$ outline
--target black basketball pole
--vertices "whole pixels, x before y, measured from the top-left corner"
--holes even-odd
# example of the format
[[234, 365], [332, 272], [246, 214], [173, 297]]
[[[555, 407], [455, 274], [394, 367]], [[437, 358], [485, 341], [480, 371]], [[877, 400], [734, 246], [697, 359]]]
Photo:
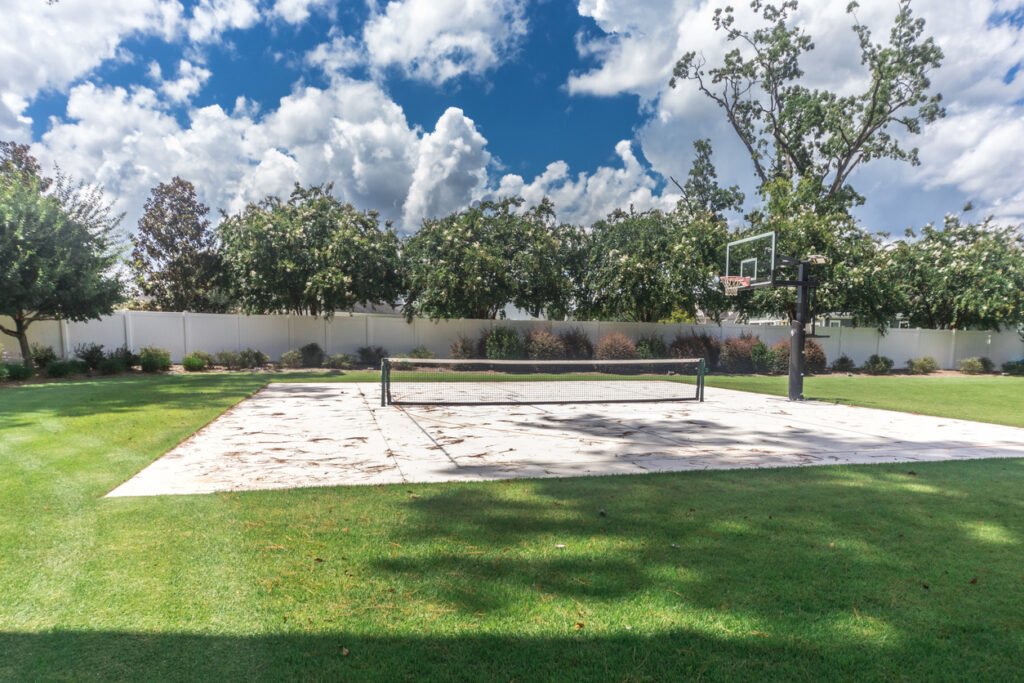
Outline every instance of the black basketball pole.
[[805, 365], [805, 345], [806, 327], [809, 315], [809, 292], [810, 284], [808, 276], [808, 261], [801, 260], [798, 265], [798, 275], [796, 283], [797, 295], [797, 304], [796, 317], [791, 322], [790, 356], [788, 386], [788, 396], [791, 401], [804, 401], [803, 390], [803, 381]]

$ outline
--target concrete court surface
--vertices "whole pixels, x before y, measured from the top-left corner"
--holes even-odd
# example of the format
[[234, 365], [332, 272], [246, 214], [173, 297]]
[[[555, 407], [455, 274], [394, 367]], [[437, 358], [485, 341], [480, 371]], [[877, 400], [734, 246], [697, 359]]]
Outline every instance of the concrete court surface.
[[115, 497], [304, 487], [644, 473], [689, 470], [861, 463], [915, 462], [1000, 457], [1024, 457], [1024, 429], [982, 423], [815, 402], [793, 403], [778, 397], [707, 387], [705, 403], [631, 403], [487, 406], [380, 406], [379, 384], [294, 383], [269, 385], [227, 412], [108, 494]]

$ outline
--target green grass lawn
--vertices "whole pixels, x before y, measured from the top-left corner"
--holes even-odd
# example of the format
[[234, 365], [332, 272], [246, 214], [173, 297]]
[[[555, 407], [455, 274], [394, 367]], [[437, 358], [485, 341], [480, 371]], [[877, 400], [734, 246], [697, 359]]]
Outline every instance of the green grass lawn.
[[[102, 499], [102, 495], [268, 380], [267, 374], [111, 378], [0, 389], [0, 679], [333, 679], [638, 680], [803, 678], [1017, 679], [1024, 656], [1024, 460], [714, 472], [488, 483], [335, 488], [170, 497]], [[808, 396], [941, 413], [946, 393], [1002, 395], [981, 418], [1018, 425], [1021, 381], [969, 377], [944, 386], [945, 378], [810, 378]], [[738, 388], [785, 391], [785, 378], [714, 378]], [[294, 374], [273, 379], [374, 380], [375, 374]]]

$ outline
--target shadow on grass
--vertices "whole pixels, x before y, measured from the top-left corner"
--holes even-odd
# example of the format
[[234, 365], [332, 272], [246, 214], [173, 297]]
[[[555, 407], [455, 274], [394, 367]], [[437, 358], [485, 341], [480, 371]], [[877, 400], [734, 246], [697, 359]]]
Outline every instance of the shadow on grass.
[[296, 633], [245, 637], [155, 633], [59, 631], [46, 633], [0, 633], [0, 678], [7, 680], [275, 680], [594, 680], [683, 680], [701, 677], [732, 680], [851, 678], [935, 677], [948, 673], [935, 664], [912, 656], [898, 647], [830, 652], [810, 643], [763, 634], [734, 635], [723, 632], [717, 636], [682, 630], [670, 630], [651, 635], [629, 633], [599, 636], [571, 632], [561, 637], [459, 635], [370, 636], [345, 632], [313, 634]]

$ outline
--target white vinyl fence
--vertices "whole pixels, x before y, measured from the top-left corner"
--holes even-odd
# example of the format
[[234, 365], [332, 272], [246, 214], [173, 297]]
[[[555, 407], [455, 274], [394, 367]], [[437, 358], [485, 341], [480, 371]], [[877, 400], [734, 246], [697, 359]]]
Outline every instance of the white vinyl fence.
[[[620, 332], [634, 339], [653, 334], [661, 335], [668, 344], [676, 334], [705, 333], [721, 339], [752, 333], [769, 345], [788, 338], [789, 326], [767, 326], [663, 323], [577, 322], [518, 320], [499, 321], [466, 319], [434, 321], [419, 318], [410, 323], [396, 316], [338, 314], [329, 320], [309, 316], [212, 314], [128, 311], [119, 311], [102, 319], [84, 322], [42, 321], [30, 326], [30, 340], [54, 347], [58, 354], [70, 359], [79, 343], [99, 343], [109, 350], [125, 345], [135, 350], [151, 345], [169, 350], [175, 363], [190, 351], [240, 350], [249, 347], [263, 351], [276, 361], [284, 352], [315, 341], [328, 353], [355, 353], [360, 346], [381, 346], [392, 354], [402, 354], [417, 346], [426, 346], [439, 357], [447, 357], [451, 343], [459, 334], [476, 339], [484, 329], [501, 324], [523, 331], [542, 329], [557, 333], [574, 326], [585, 330], [593, 341], [610, 332]], [[1024, 357], [1024, 345], [1015, 331], [994, 332], [892, 329], [882, 336], [873, 328], [819, 328], [831, 337], [818, 340], [830, 361], [844, 354], [860, 365], [874, 352], [891, 358], [902, 368], [908, 359], [931, 356], [945, 369], [955, 369], [959, 360], [974, 356], [987, 356], [997, 365]], [[0, 335], [6, 357], [19, 356], [16, 338]], [[0, 318], [0, 325], [13, 328], [10, 319]]]

